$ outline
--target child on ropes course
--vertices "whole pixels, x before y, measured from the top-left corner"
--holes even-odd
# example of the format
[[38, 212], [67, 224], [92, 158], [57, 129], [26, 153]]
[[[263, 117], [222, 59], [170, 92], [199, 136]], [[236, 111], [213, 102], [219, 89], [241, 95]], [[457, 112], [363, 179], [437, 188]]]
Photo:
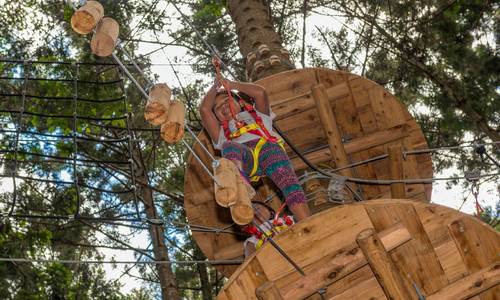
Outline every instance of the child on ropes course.
[[[305, 195], [279, 137], [273, 130], [272, 124], [275, 114], [271, 111], [267, 94], [264, 88], [256, 84], [231, 81], [217, 77], [213, 85], [205, 96], [200, 106], [200, 111], [203, 124], [212, 139], [215, 148], [221, 150], [222, 156], [234, 162], [248, 185], [250, 180], [255, 181], [260, 176], [266, 176], [270, 178], [283, 194], [287, 204], [298, 222], [310, 215]], [[253, 105], [242, 98], [247, 96], [251, 99]]]

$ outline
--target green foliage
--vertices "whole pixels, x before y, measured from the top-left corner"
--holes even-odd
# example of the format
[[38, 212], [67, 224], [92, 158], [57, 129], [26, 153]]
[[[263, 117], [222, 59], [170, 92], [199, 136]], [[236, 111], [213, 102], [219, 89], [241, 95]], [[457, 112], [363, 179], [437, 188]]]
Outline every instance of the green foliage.
[[500, 201], [498, 201], [495, 206], [496, 207], [492, 207], [490, 206], [484, 207], [484, 211], [482, 212], [480, 217], [482, 221], [486, 223], [494, 228], [498, 231], [500, 231]]

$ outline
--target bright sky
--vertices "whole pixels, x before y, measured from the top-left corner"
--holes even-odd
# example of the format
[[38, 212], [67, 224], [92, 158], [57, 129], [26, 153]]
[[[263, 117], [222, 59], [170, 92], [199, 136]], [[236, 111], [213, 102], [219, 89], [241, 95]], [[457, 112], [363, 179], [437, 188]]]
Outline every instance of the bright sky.
[[[172, 62], [176, 56], [183, 62], [189, 63], [189, 57], [186, 57], [186, 52], [183, 48], [171, 46], [150, 56], [150, 58], [153, 64], [165, 64], [151, 67], [151, 71], [159, 76], [159, 82], [164, 82], [173, 87], [180, 87], [168, 63], [167, 56]], [[469, 194], [460, 185], [456, 185], [447, 190], [445, 182], [436, 182], [433, 186], [433, 198], [432, 202], [448, 206], [456, 209], [462, 205], [464, 195]], [[312, 33], [316, 26], [324, 26], [329, 23], [333, 28], [339, 29], [341, 24], [337, 21], [332, 22], [331, 18], [319, 15], [314, 15], [307, 19], [307, 26], [308, 30], [307, 35], [308, 44], [316, 43], [312, 37]], [[497, 187], [494, 183], [491, 183], [482, 185], [479, 195], [479, 200], [482, 206], [492, 206], [496, 203]], [[197, 79], [203, 79], [204, 75], [193, 73], [189, 65], [175, 67], [183, 84], [188, 84], [193, 82]], [[113, 258], [116, 260], [134, 260], [136, 259], [132, 251], [103, 250], [107, 260]], [[144, 284], [139, 280], [128, 276], [124, 276], [119, 280], [123, 285], [123, 291], [127, 292]], [[145, 248], [149, 242], [148, 233], [144, 232], [131, 238], [130, 244], [138, 248]], [[119, 266], [115, 269], [110, 265], [104, 265], [105, 269], [109, 278], [115, 279], [122, 274], [123, 267]], [[472, 195], [468, 196], [461, 210], [462, 212], [471, 213], [476, 212]], [[160, 46], [141, 42], [137, 54], [144, 54], [149, 52], [158, 48]], [[12, 191], [12, 180], [8, 178], [0, 179], [0, 192]], [[454, 169], [449, 169], [434, 175], [437, 177], [447, 177], [456, 174], [461, 174]], [[140, 38], [147, 40], [155, 40], [154, 36], [145, 32]], [[168, 42], [172, 40], [169, 36], [160, 36], [161, 42]], [[167, 7], [171, 15], [178, 15], [172, 6]], [[325, 58], [330, 58], [328, 53], [325, 48], [323, 53]], [[137, 17], [132, 23], [132, 28], [138, 23]], [[128, 229], [122, 229], [122, 233], [127, 234], [129, 233]], [[137, 270], [132, 270], [131, 273], [138, 275]], [[106, 15], [112, 16], [112, 12], [106, 12]], [[167, 5], [166, 1], [162, 1], [163, 5]], [[179, 26], [179, 24], [173, 24], [173, 26]], [[0, 139], [3, 137], [0, 133]]]

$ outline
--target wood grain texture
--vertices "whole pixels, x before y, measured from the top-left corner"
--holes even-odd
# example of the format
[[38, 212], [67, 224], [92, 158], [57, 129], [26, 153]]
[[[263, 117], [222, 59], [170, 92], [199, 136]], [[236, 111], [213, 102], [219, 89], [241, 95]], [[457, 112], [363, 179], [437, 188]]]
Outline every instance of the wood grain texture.
[[[427, 297], [428, 300], [464, 300], [482, 293], [486, 291], [488, 294], [484, 293], [480, 296], [480, 300], [485, 296], [497, 298], [500, 297], [500, 293], [498, 293], [498, 289], [494, 288], [500, 284], [500, 262], [496, 262], [487, 267], [477, 271], [472, 274], [457, 281], [447, 286], [441, 290]], [[488, 289], [496, 289], [494, 290], [488, 291]], [[495, 292], [495, 294], [491, 294], [491, 292]]]
[[[338, 125], [339, 133], [349, 164], [387, 153], [388, 145], [400, 144], [407, 150], [427, 148], [427, 144], [419, 126], [401, 103], [397, 99], [374, 82], [346, 72], [317, 68], [287, 71], [256, 82], [267, 89], [273, 112], [277, 114], [275, 123], [301, 152], [315, 165], [331, 162], [333, 158], [317, 112], [311, 90], [315, 86], [320, 84], [324, 86], [329, 105]], [[185, 179], [185, 209], [190, 224], [214, 227], [226, 227], [233, 223], [230, 217], [229, 209], [215, 206], [213, 183], [200, 165], [193, 157], [189, 155]], [[242, 243], [243, 239], [227, 235], [201, 234], [197, 233], [193, 236], [206, 256], [211, 259], [219, 247], [225, 247], [235, 243]], [[432, 178], [432, 163], [429, 154], [410, 155], [403, 162], [407, 178]], [[390, 175], [387, 158], [379, 162], [368, 163], [353, 169], [355, 177], [371, 179], [388, 179]], [[390, 186], [358, 185], [365, 199], [377, 199], [390, 197]], [[431, 185], [412, 184], [406, 186], [407, 197], [428, 202], [431, 196]], [[298, 174], [307, 170], [307, 166], [286, 146], [287, 151]], [[202, 131], [198, 136], [213, 154], [221, 155], [214, 150], [206, 132]], [[195, 144], [195, 149], [206, 165], [210, 166], [211, 162], [199, 146]], [[216, 266], [225, 276], [230, 276], [236, 268], [229, 266]]]
[[[226, 283], [221, 292], [228, 299], [255, 299], [255, 290], [266, 282], [272, 281], [282, 299], [322, 299], [318, 292], [322, 290], [324, 299], [387, 299], [379, 282], [356, 243], [358, 233], [368, 228], [374, 231], [380, 238], [379, 245], [383, 245], [406, 289], [410, 294], [407, 299], [416, 299], [412, 283], [416, 284], [426, 296], [448, 295], [462, 282], [466, 287], [461, 287], [471, 297], [476, 295], [481, 299], [497, 299], [498, 292], [497, 275], [498, 262], [493, 253], [500, 253], [500, 234], [472, 217], [446, 207], [414, 201], [393, 199], [389, 200], [381, 199], [335, 207], [317, 214], [290, 228], [282, 234], [276, 237], [276, 241], [304, 271], [306, 276], [299, 275], [288, 262], [276, 252], [272, 245], [266, 244], [243, 264]], [[478, 249], [469, 250], [475, 253], [483, 253], [483, 259], [469, 259], [469, 265], [481, 267], [468, 274], [458, 248], [472, 249], [470, 242]], [[457, 248], [448, 228], [450, 224], [462, 235]]]
[[[476, 230], [474, 222], [469, 218], [460, 218], [450, 224], [449, 229], [458, 248], [469, 274], [473, 274], [488, 266], [491, 261], [498, 263], [500, 262], [500, 241], [496, 238], [496, 234], [486, 230]], [[500, 286], [496, 286], [490, 290], [488, 290], [479, 295], [481, 300], [495, 300], [500, 299]], [[496, 268], [496, 273], [498, 276], [498, 268], [500, 267], [497, 263]]]
[[410, 294], [405, 285], [395, 265], [380, 239], [373, 229], [366, 229], [358, 234], [356, 240], [378, 281], [384, 292], [389, 299], [411, 299]]

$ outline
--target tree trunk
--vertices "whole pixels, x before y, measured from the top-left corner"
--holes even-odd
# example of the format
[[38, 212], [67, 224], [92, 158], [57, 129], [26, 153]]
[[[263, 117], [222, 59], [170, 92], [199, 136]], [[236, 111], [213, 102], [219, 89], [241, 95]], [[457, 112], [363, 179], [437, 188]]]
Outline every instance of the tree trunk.
[[[209, 300], [213, 299], [212, 294], [212, 288], [209, 277], [208, 273], [208, 269], [206, 264], [200, 263], [202, 264], [197, 264], [198, 273], [199, 273], [201, 287], [202, 297], [203, 300]], [[204, 260], [205, 258], [204, 254], [203, 253], [196, 243], [193, 242], [195, 257], [198, 260]]]
[[[156, 264], [156, 268], [158, 273], [162, 294], [162, 299], [167, 300], [175, 300], [180, 299], [177, 287], [176, 279], [170, 264], [161, 263], [163, 264]], [[150, 225], [149, 231], [152, 242], [154, 256], [157, 261], [170, 261], [168, 254], [167, 248], [164, 242], [164, 227], [162, 226]], [[156, 219], [158, 216], [154, 203], [152, 189], [146, 186], [144, 186], [140, 189], [146, 215], [148, 219]], [[134, 149], [134, 153], [136, 165], [138, 168], [135, 173], [139, 175], [137, 179], [143, 182], [148, 182], [144, 161], [140, 150]]]
[[295, 69], [294, 65], [290, 59], [288, 51], [282, 47], [282, 40], [274, 28], [268, 13], [268, 10], [263, 1], [249, 0], [227, 0], [229, 14], [236, 26], [240, 51], [246, 59], [246, 63], [247, 77], [248, 81], [255, 81], [262, 78], [285, 71]]

